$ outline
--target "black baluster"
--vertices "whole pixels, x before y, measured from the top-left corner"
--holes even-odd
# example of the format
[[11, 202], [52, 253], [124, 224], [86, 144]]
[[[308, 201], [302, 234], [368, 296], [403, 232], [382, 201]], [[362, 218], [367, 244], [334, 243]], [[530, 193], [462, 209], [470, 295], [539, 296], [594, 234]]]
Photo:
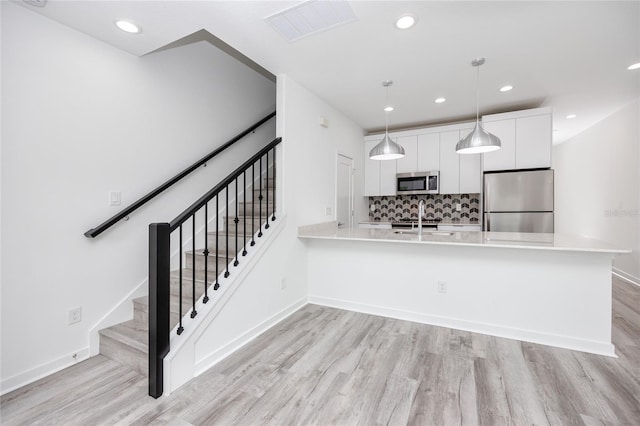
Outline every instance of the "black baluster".
[[218, 281], [219, 273], [219, 269], [218, 265], [219, 261], [218, 257], [219, 253], [219, 198], [219, 194], [216, 194], [216, 223], [215, 230], [216, 228], [215, 249], [216, 264], [215, 271], [215, 278], [214, 291], [218, 290], [220, 286]]
[[262, 182], [263, 178], [262, 171], [262, 157], [260, 157], [259, 162], [259, 198], [259, 228], [258, 237], [260, 238], [262, 235], [262, 201], [263, 197], [262, 192]]
[[239, 261], [237, 256], [238, 248], [238, 225], [239, 221], [238, 214], [238, 177], [236, 177], [235, 180], [235, 216], [234, 220], [235, 226], [235, 250], [234, 250], [236, 254], [234, 263], [234, 267], [238, 267]]
[[266, 220], [265, 229], [269, 229], [270, 225], [269, 224], [269, 211], [268, 213], [269, 207], [269, 181], [268, 177], [269, 173], [268, 174], [269, 166], [269, 151], [267, 151], [266, 154]]
[[204, 270], [204, 294], [203, 303], [205, 304], [209, 301], [208, 292], [208, 257], [209, 253], [208, 248], [208, 203], [205, 203], [205, 209], [204, 213], [205, 223], [204, 235], [205, 247], [203, 253], [205, 261]]
[[184, 330], [182, 323], [182, 251], [183, 247], [182, 242], [182, 224], [179, 227], [179, 286], [179, 326], [177, 332], [179, 336]]
[[225, 224], [226, 242], [226, 270], [224, 276], [226, 278], [230, 275], [229, 268], [229, 225], [228, 220], [229, 216], [228, 191], [228, 185], [226, 185], [225, 190], [225, 195], [226, 199], [225, 206], [225, 211], [227, 216], [227, 220]]
[[246, 228], [247, 224], [246, 213], [246, 194], [247, 190], [246, 179], [246, 168], [243, 172], [243, 183], [244, 187], [243, 194], [243, 247], [242, 256], [246, 256], [247, 255], [246, 244], [246, 235], [247, 231]]
[[[193, 318], [198, 314], [195, 308], [196, 298], [196, 291], [195, 287], [196, 277], [196, 257], [195, 234], [195, 212], [192, 216], [192, 266], [193, 270], [192, 271], [192, 311], [190, 317]], [[205, 259], [205, 265], [206, 263], [206, 257]]]
[[255, 231], [255, 186], [254, 188], [255, 180], [255, 161], [252, 165], [252, 174], [251, 191], [252, 197], [251, 195], [252, 209], [252, 222], [251, 233], [252, 239], [250, 245], [253, 246], [255, 245], [255, 235], [254, 237]]
[[271, 220], [274, 221], [276, 220], [275, 214], [276, 206], [276, 192], [277, 188], [275, 188], [275, 184], [276, 162], [276, 148], [274, 145], [273, 152], [273, 163], [272, 168], [273, 188], [273, 204], [272, 215]]

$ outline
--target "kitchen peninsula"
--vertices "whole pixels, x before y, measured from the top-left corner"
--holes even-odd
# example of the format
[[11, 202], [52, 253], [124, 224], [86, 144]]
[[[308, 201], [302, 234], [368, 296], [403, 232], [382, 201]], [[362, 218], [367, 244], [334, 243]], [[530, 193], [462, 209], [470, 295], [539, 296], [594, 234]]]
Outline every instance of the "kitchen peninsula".
[[335, 221], [330, 223], [301, 227], [298, 235], [308, 246], [309, 301], [313, 303], [367, 313], [611, 356], [615, 356], [611, 338], [611, 263], [616, 254], [630, 252], [598, 241], [580, 237], [554, 234], [483, 232], [424, 232], [421, 236], [416, 233], [389, 229], [337, 228]]

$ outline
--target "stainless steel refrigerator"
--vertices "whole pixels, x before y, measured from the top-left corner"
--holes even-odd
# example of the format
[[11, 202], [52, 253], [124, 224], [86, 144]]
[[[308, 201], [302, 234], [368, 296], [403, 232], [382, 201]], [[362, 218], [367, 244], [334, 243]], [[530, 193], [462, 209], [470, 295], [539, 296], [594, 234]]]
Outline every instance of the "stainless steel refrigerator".
[[483, 218], [485, 231], [506, 232], [521, 232], [554, 233], [554, 177], [553, 170], [532, 170], [530, 171], [502, 172], [488, 172], [484, 174], [484, 201]]

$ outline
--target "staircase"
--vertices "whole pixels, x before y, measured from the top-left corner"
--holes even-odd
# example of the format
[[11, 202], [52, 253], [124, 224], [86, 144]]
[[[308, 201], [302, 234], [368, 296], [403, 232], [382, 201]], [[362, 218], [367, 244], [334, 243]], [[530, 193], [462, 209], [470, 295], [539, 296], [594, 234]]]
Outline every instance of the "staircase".
[[[264, 233], [267, 214], [270, 222], [275, 209], [273, 193], [275, 189], [274, 177], [263, 177], [262, 192], [257, 184], [252, 198], [251, 193], [252, 188], [247, 189], [247, 199], [255, 202], [241, 202], [244, 197], [240, 195], [236, 210], [235, 201], [224, 210], [232, 214], [224, 217], [223, 225], [218, 228], [216, 247], [216, 232], [207, 232], [207, 256], [203, 247], [199, 249], [185, 251], [181, 270], [172, 270], [170, 277], [170, 326], [172, 330], [180, 322], [180, 312], [182, 312], [184, 326], [188, 327], [189, 313], [192, 306], [193, 296], [192, 279], [195, 265], [195, 297], [197, 301], [204, 295], [205, 261], [207, 266], [207, 291], [209, 299], [208, 303], [216, 303], [214, 284], [216, 280], [216, 265], [218, 269], [218, 282], [221, 286], [227, 270], [232, 274], [243, 267], [242, 254], [245, 245], [248, 251], [253, 237], [258, 244], [257, 233], [260, 227]], [[134, 316], [131, 320], [100, 330], [100, 353], [146, 376], [149, 372], [148, 366], [149, 352], [148, 342], [149, 336], [149, 297], [145, 296], [133, 300]], [[234, 260], [237, 254], [240, 264], [234, 267]], [[180, 287], [182, 287], [182, 307], [180, 303]], [[260, 206], [259, 196], [261, 192], [264, 197]], [[238, 219], [237, 227], [235, 220], [237, 215]], [[272, 176], [270, 169], [267, 176]], [[182, 271], [182, 281], [179, 280]]]

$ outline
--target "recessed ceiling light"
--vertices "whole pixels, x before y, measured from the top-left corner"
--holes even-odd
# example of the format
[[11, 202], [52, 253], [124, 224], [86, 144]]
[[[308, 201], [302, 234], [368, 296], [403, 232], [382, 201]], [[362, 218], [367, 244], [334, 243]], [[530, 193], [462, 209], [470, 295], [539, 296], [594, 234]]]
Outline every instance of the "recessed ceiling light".
[[435, 99], [435, 103], [442, 103], [446, 101], [446, 98], [442, 97], [438, 97], [440, 98]]
[[509, 85], [506, 85], [504, 86], [499, 89], [501, 93], [502, 92], [506, 92], [509, 91], [513, 89], [513, 86]]
[[384, 108], [385, 113], [386, 112], [390, 112], [394, 111], [394, 107], [390, 105], [389, 105]]
[[627, 69], [630, 70], [640, 69], [640, 62], [633, 64], [628, 67]]
[[416, 19], [415, 17], [409, 14], [405, 14], [396, 19], [395, 27], [402, 30], [411, 28], [415, 25]]
[[570, 114], [565, 117], [568, 119], [572, 119], [576, 117], [578, 115], [574, 114]]
[[115, 24], [119, 29], [128, 33], [135, 34], [141, 33], [141, 28], [138, 26], [128, 21], [120, 20], [119, 20], [115, 22]]

